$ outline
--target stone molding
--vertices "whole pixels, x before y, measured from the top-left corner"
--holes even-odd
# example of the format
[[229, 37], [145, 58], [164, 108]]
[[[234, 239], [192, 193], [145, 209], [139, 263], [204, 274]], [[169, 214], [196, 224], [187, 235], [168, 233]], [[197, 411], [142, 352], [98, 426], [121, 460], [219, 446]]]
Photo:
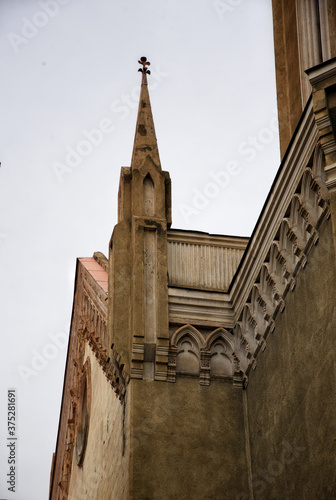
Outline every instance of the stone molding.
[[112, 387], [121, 401], [124, 397], [127, 383], [129, 382], [129, 375], [126, 371], [125, 366], [121, 361], [121, 357], [113, 345], [109, 348], [107, 334], [107, 293], [102, 296], [97, 294], [94, 285], [94, 280], [87, 270], [82, 268], [79, 278], [81, 282], [79, 302], [81, 310], [78, 332], [89, 345], [96, 357]]
[[221, 235], [214, 235], [207, 233], [198, 231], [194, 231], [175, 229], [170, 228], [167, 232], [167, 238], [168, 242], [175, 242], [198, 245], [206, 245], [217, 246], [225, 248], [232, 248], [240, 250], [245, 250], [247, 244], [250, 238], [246, 237]]
[[234, 318], [232, 306], [228, 293], [220, 292], [199, 290], [174, 287], [169, 287], [169, 320], [171, 324], [176, 324], [183, 325], [189, 323], [198, 326], [220, 327], [231, 328], [234, 326]]
[[306, 109], [296, 133], [281, 165], [252, 235], [248, 246], [230, 288], [229, 295], [232, 302], [236, 324], [253, 285], [284, 217], [299, 184], [306, 166], [313, 155], [318, 141], [318, 133], [313, 114], [312, 103], [310, 102]]
[[325, 87], [325, 83], [328, 83], [330, 79], [336, 78], [336, 58], [332, 58], [322, 63], [310, 68], [305, 71], [309, 77], [310, 84], [314, 87], [321, 84]]
[[108, 356], [106, 348], [102, 344], [99, 337], [94, 331], [89, 331], [85, 325], [87, 324], [84, 318], [82, 328], [79, 332], [90, 347], [103, 371], [107, 380], [108, 380], [111, 386], [121, 402], [123, 402], [126, 392], [127, 385], [130, 379], [130, 378], [125, 369], [124, 365], [121, 361], [121, 356], [111, 346], [112, 353], [112, 357]]

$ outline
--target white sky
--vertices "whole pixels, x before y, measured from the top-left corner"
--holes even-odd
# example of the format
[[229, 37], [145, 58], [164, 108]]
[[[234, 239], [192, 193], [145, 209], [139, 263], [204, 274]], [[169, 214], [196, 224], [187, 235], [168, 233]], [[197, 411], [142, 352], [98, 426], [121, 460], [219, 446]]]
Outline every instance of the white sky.
[[[2, 98], [0, 192], [0, 324], [2, 357], [0, 384], [0, 497], [19, 500], [45, 500], [48, 494], [51, 459], [56, 442], [66, 349], [49, 336], [59, 334], [59, 341], [67, 337], [71, 314], [76, 257], [90, 256], [97, 250], [107, 253], [108, 243], [117, 215], [117, 195], [120, 167], [130, 165], [141, 77], [138, 72], [138, 57], [145, 55], [151, 62], [150, 93], [162, 168], [170, 172], [173, 188], [173, 227], [199, 230], [219, 234], [250, 235], [279, 165], [279, 146], [275, 125], [276, 109], [271, 0], [94, 0], [0, 0], [1, 43], [0, 48]], [[13, 387], [17, 390], [17, 493], [7, 491], [7, 389]], [[101, 134], [87, 156], [78, 156], [76, 168], [65, 161], [68, 151], [84, 148], [85, 133], [97, 128], [108, 118], [112, 132]], [[64, 164], [68, 171], [57, 177], [54, 164]]]

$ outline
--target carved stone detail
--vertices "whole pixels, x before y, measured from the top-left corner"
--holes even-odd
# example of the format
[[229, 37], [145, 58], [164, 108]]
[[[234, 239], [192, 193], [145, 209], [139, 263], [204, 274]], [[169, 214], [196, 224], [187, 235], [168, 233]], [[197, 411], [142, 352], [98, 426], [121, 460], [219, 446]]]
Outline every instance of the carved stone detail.
[[[307, 167], [304, 171], [297, 189], [292, 198], [285, 217], [281, 221], [279, 228], [268, 253], [241, 313], [240, 318], [234, 330], [238, 348], [236, 354], [244, 373], [243, 380], [245, 386], [247, 382], [247, 377], [251, 369], [255, 369], [258, 356], [266, 347], [267, 336], [275, 329], [275, 319], [278, 313], [284, 310], [286, 296], [289, 291], [294, 289], [298, 275], [307, 263], [310, 250], [318, 241], [320, 226], [330, 215], [328, 191], [323, 180], [323, 163], [319, 154], [315, 153], [312, 167]], [[248, 346], [247, 350], [242, 348], [241, 338], [245, 339]], [[319, 144], [316, 149], [320, 148]]]
[[[235, 339], [233, 334], [222, 328], [218, 328], [212, 332], [205, 338], [197, 329], [190, 325], [184, 325], [173, 334], [169, 350], [168, 363], [168, 382], [175, 382], [177, 376], [198, 376], [200, 385], [210, 385], [212, 379], [219, 378], [233, 382], [238, 382], [241, 387], [243, 378], [239, 359], [235, 353]], [[246, 341], [242, 337], [243, 349], [246, 349]]]

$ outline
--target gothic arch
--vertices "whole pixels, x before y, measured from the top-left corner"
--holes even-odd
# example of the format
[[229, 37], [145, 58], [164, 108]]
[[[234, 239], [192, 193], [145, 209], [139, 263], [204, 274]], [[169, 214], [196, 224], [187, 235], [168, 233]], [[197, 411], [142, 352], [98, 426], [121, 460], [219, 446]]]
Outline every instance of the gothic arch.
[[143, 184], [143, 215], [148, 216], [154, 216], [155, 214], [155, 192], [154, 183], [150, 173], [146, 173], [148, 174], [144, 177]]
[[171, 343], [175, 350], [175, 354], [176, 358], [175, 362], [176, 366], [176, 373], [182, 373], [194, 375], [198, 375], [200, 371], [200, 365], [201, 349], [204, 343], [203, 338], [198, 330], [190, 325], [185, 325], [177, 330], [173, 335]]
[[174, 333], [171, 340], [171, 344], [174, 346], [177, 346], [183, 336], [189, 335], [194, 341], [197, 344], [200, 350], [202, 348], [204, 344], [204, 340], [202, 336], [198, 330], [194, 327], [192, 325], [188, 324], [181, 327], [177, 330]]
[[233, 357], [234, 345], [229, 333], [224, 328], [218, 328], [211, 333], [207, 339], [205, 348], [209, 353], [209, 358], [210, 376], [221, 377], [232, 377], [234, 372], [233, 361]]
[[228, 331], [223, 328], [218, 328], [211, 332], [210, 334], [207, 338], [206, 340], [205, 347], [206, 350], [209, 350], [212, 344], [219, 338], [223, 339], [223, 340], [228, 346], [233, 352], [234, 348], [234, 342], [232, 337]]

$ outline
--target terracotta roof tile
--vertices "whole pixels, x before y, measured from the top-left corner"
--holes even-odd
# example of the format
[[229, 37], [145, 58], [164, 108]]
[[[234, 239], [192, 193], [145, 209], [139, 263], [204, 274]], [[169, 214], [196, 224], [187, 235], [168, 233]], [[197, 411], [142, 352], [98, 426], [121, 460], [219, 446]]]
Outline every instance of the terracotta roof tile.
[[81, 258], [78, 259], [84, 267], [90, 274], [97, 283], [104, 291], [106, 294], [108, 291], [108, 273], [97, 263], [95, 259], [91, 257]]

